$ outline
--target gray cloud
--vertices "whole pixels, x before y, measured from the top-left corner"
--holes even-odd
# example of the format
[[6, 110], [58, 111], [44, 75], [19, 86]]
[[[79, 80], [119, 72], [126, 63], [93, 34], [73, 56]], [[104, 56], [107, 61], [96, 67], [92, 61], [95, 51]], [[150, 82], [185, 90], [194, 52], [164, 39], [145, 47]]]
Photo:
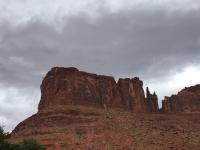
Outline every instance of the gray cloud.
[[112, 75], [116, 76], [136, 74], [145, 79], [153, 78], [157, 78], [164, 75], [168, 75], [169, 71], [178, 67], [182, 67], [190, 63], [199, 63], [200, 32], [199, 28], [200, 22], [199, 10], [195, 10], [186, 12], [175, 12], [171, 13], [161, 10], [147, 12], [145, 11], [134, 11], [104, 14], [102, 17], [92, 22], [85, 16], [80, 16], [73, 18], [64, 18], [63, 26], [60, 32], [56, 28], [39, 20], [34, 20], [29, 22], [25, 25], [15, 27], [7, 26], [1, 27], [1, 51], [0, 68], [2, 73], [1, 80], [5, 82], [11, 82], [12, 86], [14, 81], [23, 83], [27, 82], [27, 85], [33, 85], [27, 80], [38, 81], [39, 77], [53, 66], [75, 66], [83, 70]]
[[1, 86], [0, 89], [0, 126], [5, 126], [5, 129], [9, 131], [13, 129], [17, 124], [31, 115], [37, 111], [37, 107], [36, 107], [39, 100], [39, 95], [40, 95], [38, 90], [31, 88], [33, 89], [27, 88], [29, 89], [22, 89], [10, 88], [6, 88], [3, 86]]
[[[0, 82], [1, 87], [0, 91], [4, 93], [3, 89], [13, 88], [19, 91], [14, 99], [12, 92], [9, 96], [11, 100], [9, 103], [21, 110], [16, 116], [11, 112], [14, 107], [3, 107], [7, 101], [5, 98], [0, 99], [0, 116], [13, 121], [11, 128], [17, 121], [13, 118], [18, 118], [17, 115], [26, 116], [27, 108], [37, 107], [36, 103], [39, 99], [39, 88], [42, 78], [49, 69], [54, 66], [63, 66], [67, 67], [72, 66], [77, 67], [81, 70], [103, 74], [112, 75], [116, 77], [127, 77], [140, 76], [145, 82], [149, 83], [154, 81], [158, 82], [169, 77], [173, 76], [173, 74], [190, 65], [200, 65], [200, 9], [196, 8], [187, 10], [177, 10], [169, 11], [169, 9], [157, 8], [151, 8], [114, 11], [99, 9], [100, 12], [97, 18], [92, 18], [85, 13], [80, 13], [70, 16], [63, 16], [59, 22], [54, 23], [42, 20], [42, 18], [33, 17], [26, 22], [18, 23], [1, 19], [0, 24]], [[31, 94], [35, 89], [37, 94]], [[28, 97], [23, 97], [21, 101], [21, 95], [25, 95]], [[31, 99], [26, 102], [25, 99]], [[25, 105], [20, 104], [25, 103]]]

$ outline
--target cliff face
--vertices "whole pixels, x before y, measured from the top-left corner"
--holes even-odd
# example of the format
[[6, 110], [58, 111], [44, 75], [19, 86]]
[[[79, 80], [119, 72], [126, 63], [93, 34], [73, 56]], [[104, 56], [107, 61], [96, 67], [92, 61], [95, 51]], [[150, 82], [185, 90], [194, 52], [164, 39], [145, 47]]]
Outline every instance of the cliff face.
[[137, 78], [129, 79], [119, 79], [118, 83], [117, 84], [117, 92], [119, 92], [119, 94], [122, 104], [125, 108], [125, 109], [134, 111], [139, 112], [145, 112], [149, 111], [147, 109], [145, 97], [143, 89], [143, 82], [139, 80], [139, 78], [135, 77]]
[[[188, 149], [197, 149], [200, 147], [194, 142], [199, 140], [199, 115], [195, 116], [183, 116], [178, 117], [174, 115], [151, 114], [147, 112], [158, 112], [158, 99], [155, 93], [151, 94], [147, 87], [146, 95], [146, 99], [143, 88], [143, 82], [138, 78], [128, 79], [121, 79], [116, 83], [113, 77], [93, 74], [80, 71], [75, 68], [60, 68], [56, 67], [51, 69], [47, 74], [44, 79], [41, 86], [41, 99], [38, 108], [38, 112], [17, 125], [17, 126], [12, 132], [9, 142], [16, 143], [22, 142], [25, 139], [33, 138], [43, 145], [49, 150], [84, 149], [117, 149], [121, 150], [130, 149], [171, 149], [173, 143], [174, 149], [182, 149], [182, 145]], [[167, 112], [189, 110], [187, 111], [199, 110], [200, 85], [180, 91], [178, 95], [167, 98], [163, 103], [163, 111]], [[192, 137], [185, 139], [185, 132]], [[188, 126], [187, 117], [190, 122], [193, 121], [192, 125]], [[195, 139], [192, 141], [184, 142], [188, 139]], [[167, 142], [170, 138], [174, 142]], [[113, 108], [121, 108], [119, 109], [111, 109]]]
[[46, 108], [46, 107], [60, 105], [86, 105], [105, 108], [123, 108], [127, 110], [131, 110], [135, 112], [147, 112], [148, 110], [143, 89], [143, 82], [138, 79], [140, 78], [126, 79], [119, 79], [118, 83], [116, 83], [113, 77], [93, 74], [80, 71], [75, 68], [60, 68], [56, 67], [49, 71], [43, 81], [41, 87], [41, 99], [38, 107], [39, 111]]
[[[17, 143], [15, 142], [20, 142], [24, 139], [29, 138], [34, 138], [42, 144], [49, 150], [53, 150], [57, 149], [57, 146], [64, 149], [95, 149], [93, 148], [87, 148], [91, 145], [83, 144], [76, 144], [84, 133], [84, 143], [89, 143], [97, 142], [101, 148], [99, 149], [107, 149], [106, 142], [108, 145], [110, 140], [116, 144], [120, 144], [118, 148], [121, 149], [127, 149], [127, 145], [131, 145], [133, 141], [132, 137], [121, 131], [121, 126], [126, 127], [127, 116], [127, 111], [125, 111], [123, 115], [123, 110], [128, 110], [129, 114], [131, 112], [141, 113], [140, 115], [147, 113], [150, 109], [144, 94], [143, 83], [139, 78], [128, 79], [119, 79], [118, 83], [116, 83], [113, 77], [93, 74], [80, 71], [75, 68], [61, 68], [55, 67], [50, 70], [44, 78], [41, 87], [41, 99], [38, 108], [38, 112], [34, 115], [25, 120], [16, 126], [11, 135], [10, 142]], [[111, 111], [114, 115], [109, 115]], [[116, 130], [116, 127], [120, 129], [120, 131]], [[133, 123], [129, 123], [130, 127]], [[111, 109], [113, 108], [119, 108], [117, 109]], [[127, 120], [133, 120], [131, 118]], [[81, 145], [85, 147], [80, 147]]]
[[146, 94], [147, 104], [150, 112], [158, 112], [159, 109], [158, 104], [158, 98], [155, 92], [152, 94], [150, 92], [147, 86], [146, 90]]
[[95, 74], [85, 73], [87, 72], [82, 72], [75, 68], [53, 68], [52, 70], [48, 72], [42, 83], [41, 88], [41, 100], [39, 104], [39, 110], [40, 110], [46, 107], [54, 105], [77, 105], [75, 104], [85, 105], [102, 106], [106, 105], [110, 106], [112, 104], [112, 100], [114, 96], [114, 89], [116, 84], [114, 79], [113, 77], [105, 76], [99, 76]]
[[165, 97], [163, 101], [162, 102], [162, 111], [165, 112], [200, 112], [200, 85], [198, 85], [194, 86], [188, 87], [180, 91], [177, 95], [173, 95], [170, 97]]

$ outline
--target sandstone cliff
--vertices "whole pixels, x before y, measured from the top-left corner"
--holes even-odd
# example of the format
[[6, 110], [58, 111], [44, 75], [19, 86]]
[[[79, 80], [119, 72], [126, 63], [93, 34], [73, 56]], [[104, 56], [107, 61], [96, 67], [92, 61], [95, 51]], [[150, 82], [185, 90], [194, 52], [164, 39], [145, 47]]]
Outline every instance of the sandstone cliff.
[[84, 105], [105, 108], [123, 108], [127, 110], [131, 110], [135, 112], [147, 112], [149, 111], [146, 99], [145, 98], [143, 87], [143, 82], [139, 78], [127, 79], [119, 79], [118, 83], [116, 83], [113, 77], [109, 76], [98, 75], [84, 72], [79, 70], [75, 68], [63, 68], [55, 67], [50, 70], [47, 74], [42, 83], [41, 88], [41, 99], [38, 107], [39, 111], [46, 108], [46, 107], [60, 105]]
[[[200, 133], [199, 120], [199, 114], [191, 114], [183, 116], [169, 115], [165, 115], [157, 113], [149, 113], [158, 111], [158, 99], [155, 93], [151, 94], [147, 87], [146, 95], [146, 99], [143, 88], [143, 82], [137, 77], [130, 79], [121, 79], [116, 83], [113, 77], [93, 74], [80, 71], [75, 68], [63, 68], [55, 67], [48, 72], [43, 81], [41, 87], [41, 99], [38, 108], [38, 112], [34, 115], [19, 123], [12, 133], [9, 142], [18, 143], [29, 138], [33, 138], [43, 145], [49, 150], [84, 149], [82, 150], [97, 149], [97, 150], [110, 149], [128, 150], [137, 149], [145, 150], [148, 149], [199, 149], [199, 137]], [[173, 96], [164, 102], [163, 108], [164, 112], [175, 110], [186, 110], [197, 110], [199, 107], [199, 96], [200, 86], [188, 88], [180, 92], [177, 96]], [[190, 120], [190, 126], [187, 125]]]
[[75, 105], [77, 104], [84, 105], [103, 106], [104, 104], [110, 106], [112, 103], [111, 99], [112, 100], [114, 96], [114, 89], [116, 84], [114, 79], [113, 77], [105, 76], [99, 76], [95, 74], [85, 73], [87, 72], [82, 72], [75, 68], [61, 68], [55, 67], [57, 68], [52, 68], [52, 70], [48, 72], [42, 83], [41, 88], [41, 99], [38, 107], [39, 109], [40, 110], [46, 107], [53, 105]]
[[137, 112], [148, 112], [148, 111], [147, 107], [144, 93], [143, 88], [143, 82], [139, 80], [139, 78], [135, 77], [137, 78], [129, 79], [119, 79], [118, 83], [117, 84], [117, 92], [121, 93], [119, 95], [119, 96], [121, 100], [122, 104], [125, 108], [125, 109], [130, 110]]
[[150, 112], [158, 112], [159, 109], [158, 104], [158, 98], [155, 92], [152, 94], [150, 92], [148, 86], [146, 89], [146, 96], [148, 107]]
[[165, 112], [200, 112], [200, 85], [198, 85], [194, 86], [188, 87], [180, 91], [177, 95], [173, 95], [170, 97], [165, 97], [163, 101], [162, 102], [162, 111]]

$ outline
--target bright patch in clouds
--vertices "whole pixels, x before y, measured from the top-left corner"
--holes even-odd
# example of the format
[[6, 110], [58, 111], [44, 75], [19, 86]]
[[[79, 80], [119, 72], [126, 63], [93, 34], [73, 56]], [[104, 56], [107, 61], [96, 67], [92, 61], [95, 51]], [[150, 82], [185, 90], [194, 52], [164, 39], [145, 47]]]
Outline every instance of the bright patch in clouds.
[[158, 80], [151, 80], [151, 81], [146, 83], [146, 85], [150, 87], [151, 90], [155, 90], [157, 93], [160, 101], [159, 102], [160, 107], [161, 107], [161, 103], [165, 95], [166, 96], [171, 96], [172, 94], [176, 94], [182, 89], [186, 87], [192, 86], [198, 84], [200, 84], [200, 66], [189, 66], [183, 69], [181, 70], [183, 71], [172, 73], [171, 76], [165, 77], [164, 79]]
[[[39, 101], [39, 97], [40, 95], [38, 91], [34, 89], [24, 89], [10, 88], [2, 86], [0, 88], [0, 126], [5, 126], [5, 130], [10, 131], [16, 126], [16, 123], [18, 123], [30, 116], [31, 114], [36, 113], [37, 109], [37, 105]], [[31, 91], [31, 94], [26, 92], [28, 92]]]
[[173, 79], [169, 82], [168, 86], [173, 89], [175, 87], [180, 89], [181, 88], [197, 84], [199, 83], [200, 85], [200, 66], [191, 66], [186, 68], [181, 72], [177, 73], [171, 78]]

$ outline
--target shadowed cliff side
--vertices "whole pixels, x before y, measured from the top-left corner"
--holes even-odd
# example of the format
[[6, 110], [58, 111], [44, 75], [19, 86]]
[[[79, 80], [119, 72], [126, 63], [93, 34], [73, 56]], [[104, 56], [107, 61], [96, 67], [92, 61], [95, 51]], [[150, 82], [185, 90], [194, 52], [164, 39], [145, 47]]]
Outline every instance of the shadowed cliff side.
[[146, 96], [148, 107], [150, 112], [158, 112], [159, 109], [158, 104], [158, 98], [155, 92], [152, 94], [150, 92], [148, 86], [146, 89]]

